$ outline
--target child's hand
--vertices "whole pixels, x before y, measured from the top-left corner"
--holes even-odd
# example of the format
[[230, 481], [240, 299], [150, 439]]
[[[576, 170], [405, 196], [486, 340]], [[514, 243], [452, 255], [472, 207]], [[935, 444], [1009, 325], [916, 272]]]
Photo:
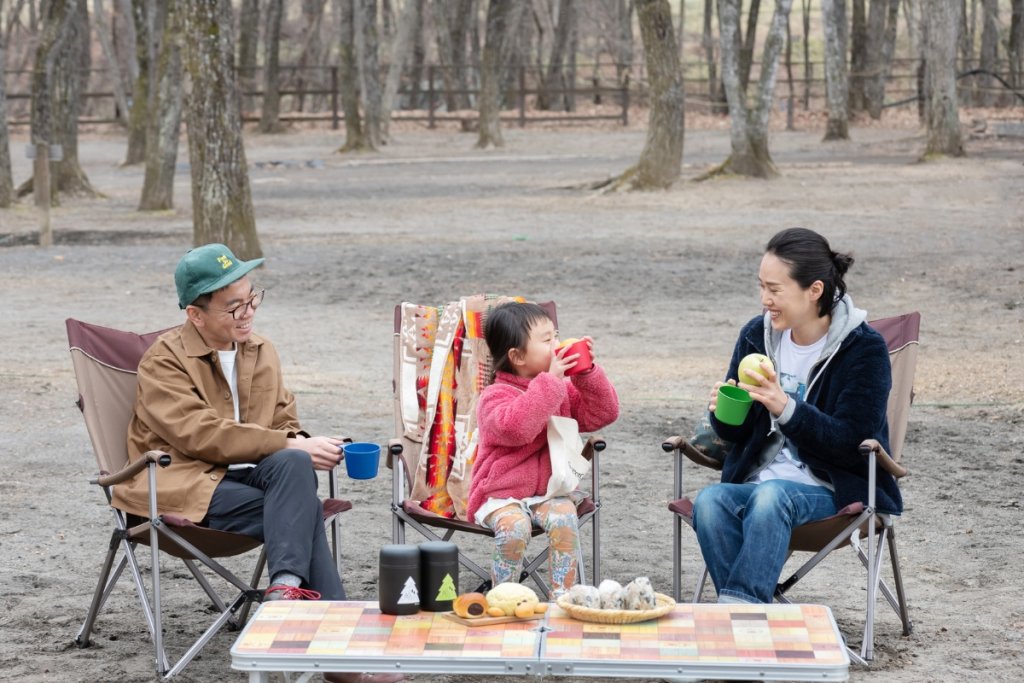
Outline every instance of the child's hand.
[[585, 336], [580, 339], [587, 342], [588, 348], [591, 356], [592, 362], [596, 362], [596, 356], [594, 352], [594, 343], [592, 337], [588, 336]]
[[580, 354], [574, 353], [570, 355], [565, 355], [569, 348], [569, 346], [552, 350], [552, 357], [548, 372], [561, 380], [565, 377], [565, 372], [575, 366]]

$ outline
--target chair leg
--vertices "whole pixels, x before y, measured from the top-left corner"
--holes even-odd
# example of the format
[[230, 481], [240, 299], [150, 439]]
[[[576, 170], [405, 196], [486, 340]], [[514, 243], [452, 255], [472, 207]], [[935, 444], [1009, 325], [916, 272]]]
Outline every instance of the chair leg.
[[913, 625], [909, 615], [902, 575], [896, 544], [895, 535], [895, 528], [890, 529], [888, 542], [890, 558], [894, 577], [894, 583], [898, 598], [898, 610], [903, 626], [903, 635], [908, 636], [912, 633]]
[[672, 557], [673, 597], [677, 602], [681, 601], [681, 587], [682, 579], [681, 574], [682, 570], [681, 565], [681, 551], [682, 521], [679, 515], [673, 513], [673, 536]]
[[110, 577], [114, 559], [118, 548], [116, 531], [112, 536], [107, 554], [102, 565], [96, 588], [86, 618], [75, 639], [77, 647], [83, 648], [89, 645], [91, 629], [100, 610], [105, 602], [107, 596], [123, 570], [126, 559], [122, 558], [112, 580]]
[[206, 630], [203, 634], [181, 657], [166, 673], [161, 672], [163, 678], [168, 679], [180, 672], [201, 650], [231, 618], [235, 612], [246, 599], [245, 592], [240, 592], [211, 625]]
[[206, 578], [195, 565], [194, 561], [187, 559], [183, 559], [183, 562], [189, 570], [193, 577], [211, 600], [212, 606], [217, 612], [223, 612], [226, 607], [223, 601]]
[[592, 585], [599, 585], [602, 576], [601, 569], [600, 518], [601, 504], [595, 499], [594, 503], [596, 508], [591, 519], [592, 547]]
[[[254, 589], [258, 589], [266, 564], [266, 551], [264, 546], [261, 551], [254, 570], [250, 584]], [[238, 622], [241, 626], [247, 623], [249, 611], [253, 603], [253, 600], [247, 600], [239, 615]]]
[[707, 567], [704, 564], [699, 578], [698, 579], [692, 598], [692, 603], [700, 603], [709, 574]]

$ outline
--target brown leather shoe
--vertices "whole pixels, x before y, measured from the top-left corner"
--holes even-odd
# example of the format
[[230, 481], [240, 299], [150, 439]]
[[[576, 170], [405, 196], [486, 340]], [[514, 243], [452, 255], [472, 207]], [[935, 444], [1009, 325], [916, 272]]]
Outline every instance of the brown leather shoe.
[[330, 672], [322, 674], [326, 683], [398, 683], [406, 679], [403, 674], [382, 673]]

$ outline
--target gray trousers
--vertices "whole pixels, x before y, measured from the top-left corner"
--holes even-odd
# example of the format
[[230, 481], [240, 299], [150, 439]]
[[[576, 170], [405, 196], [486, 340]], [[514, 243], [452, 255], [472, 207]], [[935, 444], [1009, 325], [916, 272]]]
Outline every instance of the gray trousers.
[[317, 494], [318, 480], [309, 454], [299, 449], [283, 449], [262, 460], [254, 468], [230, 470], [215, 490], [203, 524], [214, 529], [242, 534], [263, 540], [267, 556], [268, 576], [272, 579], [278, 572], [287, 572], [302, 578], [303, 586], [319, 592], [323, 600], [345, 600], [346, 595], [329, 547], [324, 527], [322, 504]]

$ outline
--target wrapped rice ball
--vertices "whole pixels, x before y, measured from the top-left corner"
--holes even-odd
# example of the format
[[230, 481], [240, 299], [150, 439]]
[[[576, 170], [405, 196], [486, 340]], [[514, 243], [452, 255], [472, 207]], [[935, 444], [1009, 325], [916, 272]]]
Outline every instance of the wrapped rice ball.
[[625, 586], [623, 591], [624, 597], [624, 605], [626, 610], [646, 610], [656, 608], [656, 602], [655, 593], [648, 577], [638, 577]]
[[578, 584], [571, 587], [566, 595], [571, 604], [595, 609], [600, 609], [600, 596], [597, 588], [593, 586]]
[[616, 581], [609, 579], [605, 579], [598, 587], [598, 591], [600, 595], [600, 605], [601, 609], [619, 610], [624, 608], [624, 595], [622, 586]]

